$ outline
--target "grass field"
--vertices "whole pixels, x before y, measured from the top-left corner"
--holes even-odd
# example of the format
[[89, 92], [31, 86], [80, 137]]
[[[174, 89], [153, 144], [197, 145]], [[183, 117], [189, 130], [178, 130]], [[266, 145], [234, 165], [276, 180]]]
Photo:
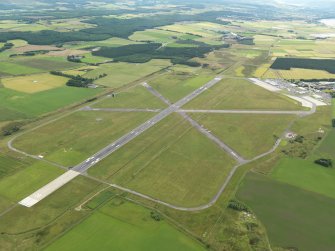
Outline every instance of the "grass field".
[[177, 32], [167, 31], [169, 30], [149, 29], [151, 30], [140, 31], [136, 32], [128, 38], [135, 41], [149, 41], [167, 44], [173, 43], [178, 39], [186, 40], [187, 39], [194, 39], [199, 38], [198, 36], [190, 35]]
[[15, 91], [10, 89], [2, 88], [0, 92], [0, 109], [6, 112], [0, 116], [8, 117], [12, 120], [26, 118], [30, 118], [38, 116], [46, 113], [51, 112], [74, 103], [85, 101], [87, 99], [98, 94], [102, 89], [77, 88], [73, 87], [59, 87], [51, 90], [30, 94]]
[[97, 249], [102, 250], [134, 251], [137, 250], [156, 251], [159, 246], [159, 250], [165, 251], [176, 250], [191, 251], [205, 250], [200, 244], [190, 239], [182, 233], [172, 227], [164, 220], [157, 222], [150, 217], [150, 210], [144, 208], [140, 206], [126, 202], [121, 201], [121, 199], [114, 199], [93, 214], [79, 225], [75, 227], [48, 247], [46, 249], [47, 251], [60, 250], [80, 250], [85, 251]]
[[332, 74], [325, 71], [320, 70], [302, 69], [292, 68], [294, 69], [288, 70], [279, 70], [269, 69], [260, 77], [271, 79], [283, 78], [284, 79], [326, 79], [335, 78], [335, 74]]
[[44, 56], [37, 56], [30, 58], [20, 58], [14, 61], [18, 64], [24, 66], [29, 65], [29, 67], [33, 67], [34, 68], [39, 69], [44, 72], [54, 70], [58, 71], [70, 69], [77, 68], [82, 65], [77, 63], [66, 61], [66, 57], [62, 57], [50, 56], [42, 55]]
[[204, 70], [199, 70], [194, 73], [189, 73], [181, 72], [177, 69], [174, 71], [172, 67], [172, 71], [162, 75], [156, 78], [149, 81], [148, 83], [161, 94], [165, 97], [169, 99], [170, 101], [175, 102], [184, 97], [191, 92], [205, 84], [211, 80], [215, 77], [215, 73], [210, 71]]
[[324, 195], [335, 199], [335, 170], [332, 168], [325, 168], [319, 165], [313, 163], [312, 159], [305, 160], [301, 159], [297, 159], [285, 158], [280, 161], [276, 166], [273, 171], [271, 175], [276, 180], [290, 184], [304, 189]]
[[237, 193], [237, 197], [251, 207], [257, 216], [263, 223], [267, 229], [268, 235], [272, 246], [282, 247], [307, 251], [313, 251], [317, 250], [332, 251], [335, 244], [335, 236], [332, 230], [335, 223], [334, 215], [335, 200], [316, 193], [309, 192], [284, 183], [279, 182], [258, 174], [249, 173], [245, 178], [240, 187]]
[[46, 184], [63, 173], [63, 170], [45, 163], [41, 162], [36, 162], [30, 166], [0, 180], [0, 196], [10, 200], [14, 202], [17, 202], [30, 194]]
[[94, 105], [93, 107], [104, 108], [138, 108], [145, 109], [149, 108], [154, 109], [159, 109], [167, 107], [162, 101], [148, 91], [145, 87], [141, 86], [136, 86], [126, 90], [116, 93], [114, 99], [113, 97], [109, 97]]
[[29, 93], [34, 93], [44, 91], [65, 85], [68, 79], [64, 77], [52, 75], [47, 73], [31, 75], [9, 78], [6, 78], [2, 79], [2, 84], [7, 88], [22, 92]]
[[335, 157], [335, 129], [331, 129], [324, 140], [321, 144], [319, 148], [316, 150], [317, 154], [323, 156], [321, 157], [326, 157], [332, 159], [334, 159]]
[[115, 37], [109, 39], [98, 41], [87, 42], [83, 42], [77, 41], [79, 42], [74, 42], [68, 43], [64, 45], [65, 48], [74, 49], [82, 49], [94, 47], [100, 47], [104, 46], [109, 47], [117, 47], [130, 44], [137, 44], [137, 42], [126, 39]]
[[290, 123], [295, 118], [294, 116], [280, 115], [271, 115], [225, 114], [210, 114], [205, 115], [201, 114], [193, 114], [192, 117], [219, 138], [244, 157], [250, 159], [268, 151], [273, 147], [276, 141], [277, 137], [280, 137]]
[[[95, 189], [99, 185], [95, 182], [83, 177], [78, 177], [58, 190], [33, 207], [29, 208], [21, 206], [16, 207], [6, 214], [6, 217], [3, 217], [0, 226], [0, 231], [4, 233], [6, 236], [5, 240], [12, 240], [11, 246], [5, 250], [12, 250], [15, 248], [22, 250], [29, 248], [40, 249], [39, 245], [51, 240], [61, 234], [78, 221], [84, 214], [84, 212], [78, 212], [73, 209], [81, 200]], [[26, 240], [21, 242], [16, 242], [14, 238], [11, 237], [14, 235], [22, 240]], [[4, 239], [1, 235], [0, 240], [2, 247], [4, 247]], [[28, 187], [27, 193], [31, 188]], [[29, 236], [25, 235], [26, 232]], [[14, 186], [16, 184], [10, 184]], [[9, 233], [10, 235], [5, 234]]]
[[246, 80], [238, 79], [225, 79], [211, 88], [197, 98], [189, 103], [183, 108], [198, 109], [245, 109], [250, 110], [254, 109], [269, 110], [297, 110], [302, 109], [299, 103], [294, 101], [279, 94], [273, 93], [253, 84]]
[[97, 84], [115, 88], [122, 86], [142, 78], [169, 66], [171, 64], [166, 60], [153, 60], [149, 62], [142, 64], [118, 63], [114, 63], [101, 65], [98, 69], [91, 71], [83, 76], [90, 78], [94, 78], [104, 73], [108, 75], [107, 76], [96, 81], [95, 83]]
[[78, 164], [86, 158], [90, 156], [120, 137], [129, 132], [141, 123], [153, 116], [151, 113], [122, 113], [84, 111], [77, 112], [66, 117], [44, 126], [21, 136], [14, 141], [14, 146], [22, 150], [35, 155], [43, 155], [47, 159], [68, 166]]
[[179, 115], [174, 114], [165, 119], [124, 147], [105, 159], [89, 170], [89, 174], [100, 178], [105, 179], [137, 191], [174, 204], [185, 206], [196, 206], [207, 203], [214, 195], [223, 183], [232, 167], [234, 160], [203, 135], [201, 134]]
[[26, 65], [26, 66], [11, 62], [0, 62], [0, 76], [3, 75], [20, 75], [38, 73], [42, 70], [32, 67]]

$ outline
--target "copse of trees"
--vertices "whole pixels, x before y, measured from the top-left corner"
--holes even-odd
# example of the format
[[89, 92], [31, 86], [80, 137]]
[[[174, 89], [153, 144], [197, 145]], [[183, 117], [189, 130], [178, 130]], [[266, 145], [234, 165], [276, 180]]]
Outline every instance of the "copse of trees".
[[[184, 64], [190, 66], [200, 66], [200, 64], [191, 60], [193, 58], [198, 57], [203, 58], [205, 54], [206, 54], [216, 49], [223, 48], [227, 48], [230, 46], [228, 44], [224, 44], [219, 46], [214, 46], [199, 42], [193, 42], [200, 46], [194, 47], [163, 47], [162, 44], [156, 43], [139, 44], [131, 45], [127, 45], [119, 47], [103, 47], [98, 51], [91, 52], [93, 55], [98, 56], [113, 58], [117, 63], [117, 61], [133, 63], [144, 63], [149, 61], [153, 59], [170, 59], [173, 64]], [[191, 43], [190, 40], [186, 42]]]
[[13, 43], [7, 42], [0, 48], [0, 52], [2, 52], [6, 50], [10, 49], [15, 45]]
[[233, 199], [231, 200], [230, 200], [228, 204], [228, 208], [238, 211], [250, 212], [250, 209], [245, 205], [241, 202]]

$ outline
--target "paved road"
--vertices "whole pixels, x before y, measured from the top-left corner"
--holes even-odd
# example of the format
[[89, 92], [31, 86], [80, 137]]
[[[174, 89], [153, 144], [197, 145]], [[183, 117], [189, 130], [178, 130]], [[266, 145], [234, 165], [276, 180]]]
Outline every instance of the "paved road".
[[170, 106], [173, 104], [168, 100], [168, 99], [163, 96], [157, 91], [153, 88], [147, 83], [143, 83], [142, 86], [143, 86], [155, 96], [162, 100], [164, 103]]
[[194, 91], [174, 104], [163, 110], [155, 116], [149, 120], [139, 126], [130, 132], [101, 150], [89, 158], [85, 161], [74, 167], [72, 170], [82, 173], [84, 173], [91, 167], [120, 148], [140, 135], [146, 131], [171, 114], [178, 110], [187, 103], [202, 93], [216, 84], [221, 81], [221, 78], [217, 77], [210, 81], [203, 86]]

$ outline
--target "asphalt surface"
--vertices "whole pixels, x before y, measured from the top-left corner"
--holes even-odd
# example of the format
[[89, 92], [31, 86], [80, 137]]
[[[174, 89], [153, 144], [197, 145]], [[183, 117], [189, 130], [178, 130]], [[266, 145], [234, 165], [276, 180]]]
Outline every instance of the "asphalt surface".
[[152, 112], [157, 113], [161, 111], [161, 109], [147, 109], [129, 108], [93, 108], [89, 106], [87, 106], [83, 108], [82, 107], [81, 111], [101, 111], [118, 112]]
[[149, 120], [139, 126], [127, 134], [123, 136], [117, 140], [101, 150], [86, 160], [78, 165], [72, 168], [72, 170], [77, 172], [84, 173], [90, 168], [96, 164], [100, 161], [108, 156], [149, 129], [171, 114], [178, 110], [187, 103], [189, 102], [205, 91], [221, 81], [221, 77], [217, 77], [210, 81], [201, 87], [191, 93], [177, 102], [165, 109]]
[[188, 109], [186, 110], [178, 110], [178, 112], [191, 113], [203, 113], [210, 114], [208, 113], [229, 114], [267, 114], [272, 115], [270, 114], [277, 115], [307, 115], [311, 113], [308, 111], [276, 111], [256, 110], [200, 110]]

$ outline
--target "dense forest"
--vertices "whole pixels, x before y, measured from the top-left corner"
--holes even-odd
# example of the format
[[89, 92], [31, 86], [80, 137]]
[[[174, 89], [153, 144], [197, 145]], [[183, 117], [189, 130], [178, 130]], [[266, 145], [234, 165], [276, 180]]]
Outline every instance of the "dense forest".
[[335, 60], [331, 59], [321, 59], [289, 58], [277, 58], [275, 62], [273, 63], [271, 67], [272, 69], [281, 70], [289, 70], [292, 68], [312, 69], [319, 70], [324, 70], [330, 73], [334, 73], [335, 75]]

